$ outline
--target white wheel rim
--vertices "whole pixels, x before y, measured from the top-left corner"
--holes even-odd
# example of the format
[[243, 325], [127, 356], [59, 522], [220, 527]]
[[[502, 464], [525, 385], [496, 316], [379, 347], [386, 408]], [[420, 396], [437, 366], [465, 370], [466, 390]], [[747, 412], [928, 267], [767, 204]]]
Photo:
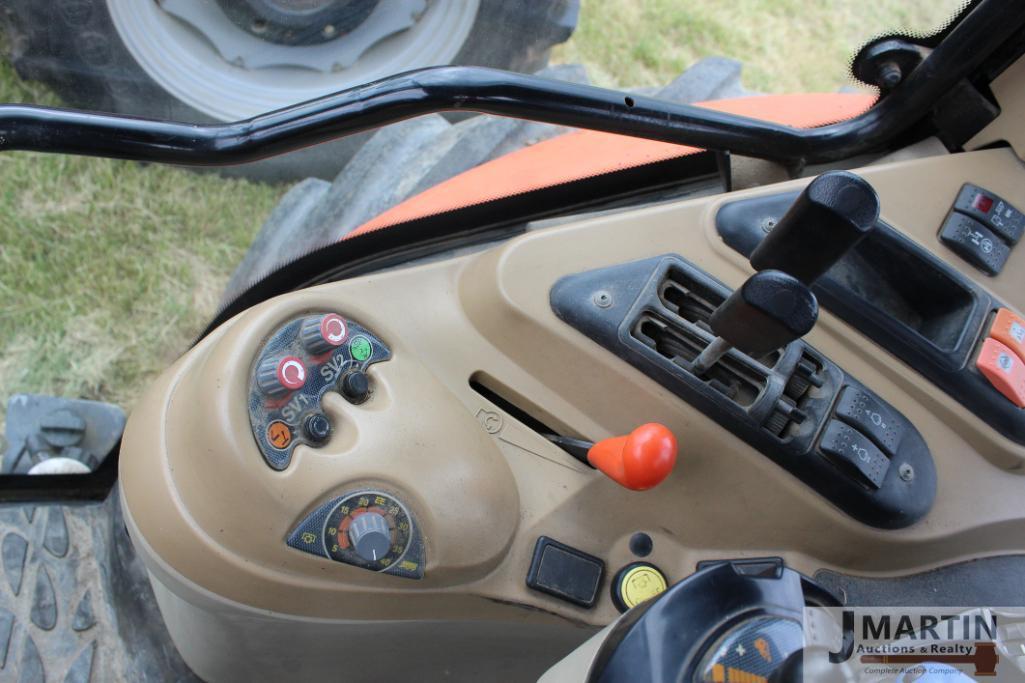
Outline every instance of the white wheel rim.
[[411, 69], [451, 63], [468, 37], [475, 21], [480, 0], [431, 0], [426, 10], [413, 27], [401, 33], [385, 39], [368, 49], [351, 67], [335, 73], [324, 73], [297, 67], [272, 67], [249, 70], [235, 66], [222, 59], [210, 43], [193, 29], [161, 9], [155, 0], [106, 0], [114, 26], [133, 58], [154, 81], [177, 99], [208, 116], [224, 121], [244, 119]]

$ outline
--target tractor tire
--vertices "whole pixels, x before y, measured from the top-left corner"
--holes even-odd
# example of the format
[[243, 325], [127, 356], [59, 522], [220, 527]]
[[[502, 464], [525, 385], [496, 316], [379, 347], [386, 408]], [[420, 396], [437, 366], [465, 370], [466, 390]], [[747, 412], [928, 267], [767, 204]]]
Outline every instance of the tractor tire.
[[[115, 0], [7, 0], [0, 12], [0, 24], [5, 31], [9, 57], [20, 79], [40, 82], [50, 87], [67, 105], [78, 108], [168, 120], [207, 123], [223, 120], [181, 101], [150, 75], [136, 60], [116, 25], [110, 9]], [[567, 39], [575, 26], [579, 0], [539, 3], [521, 3], [504, 0], [481, 0], [468, 35], [451, 63], [491, 67], [531, 73], [545, 66], [552, 46]], [[237, 175], [267, 182], [287, 181], [308, 177], [333, 178], [370, 135], [360, 134], [279, 157], [224, 169], [226, 175]], [[502, 34], [523, 39], [519, 41], [495, 39]], [[409, 64], [410, 69], [428, 64]], [[130, 0], [141, 3], [157, 0]]]

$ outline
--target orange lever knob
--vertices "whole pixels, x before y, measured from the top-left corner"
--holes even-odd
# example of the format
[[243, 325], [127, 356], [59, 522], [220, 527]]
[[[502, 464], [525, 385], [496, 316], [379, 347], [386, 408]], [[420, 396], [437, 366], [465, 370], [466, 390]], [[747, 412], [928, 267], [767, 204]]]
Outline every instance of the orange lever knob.
[[671, 472], [675, 466], [677, 454], [677, 440], [667, 427], [657, 423], [647, 423], [633, 430], [629, 435], [613, 437], [597, 442], [588, 450], [587, 457], [589, 463], [621, 485], [632, 490], [647, 490], [661, 483]]

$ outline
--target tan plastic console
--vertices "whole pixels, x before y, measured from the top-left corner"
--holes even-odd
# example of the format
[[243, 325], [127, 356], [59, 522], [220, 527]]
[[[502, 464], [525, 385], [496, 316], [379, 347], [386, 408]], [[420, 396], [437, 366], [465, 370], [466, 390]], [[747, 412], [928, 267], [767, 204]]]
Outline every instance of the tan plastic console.
[[[234, 318], [178, 361], [150, 390], [129, 421], [121, 458], [121, 488], [130, 534], [147, 565], [175, 644], [199, 675], [210, 680], [331, 676], [387, 680], [488, 672], [488, 679], [536, 675], [618, 616], [605, 583], [595, 608], [584, 609], [528, 588], [525, 579], [537, 537], [546, 535], [604, 560], [608, 575], [633, 560], [628, 538], [641, 530], [655, 541], [650, 558], [674, 583], [690, 574], [699, 560], [774, 555], [808, 575], [821, 568], [874, 576], [910, 573], [966, 558], [1025, 551], [1025, 448], [1008, 440], [863, 335], [825, 310], [807, 341], [908, 416], [925, 438], [935, 459], [939, 482], [935, 505], [925, 519], [909, 528], [883, 532], [855, 521], [729, 431], [557, 318], [549, 307], [549, 289], [564, 275], [675, 252], [734, 288], [752, 272], [745, 259], [722, 243], [714, 228], [715, 211], [726, 201], [802, 187], [802, 180], [735, 193], [646, 207], [533, 232], [480, 253], [330, 284], [273, 299]], [[322, 403], [336, 430], [320, 450], [301, 445], [284, 472], [268, 468], [254, 442], [247, 411], [247, 388], [254, 358], [266, 338], [283, 322], [310, 311], [334, 311], [370, 329], [390, 346], [394, 357], [370, 368], [372, 399], [356, 406], [331, 393]], [[1010, 149], [997, 149], [872, 166], [858, 171], [878, 189], [884, 220], [1019, 311], [1025, 308], [1025, 247], [1017, 247], [1000, 277], [986, 278], [939, 243], [936, 231], [963, 182], [977, 183], [1025, 207], [1025, 169]], [[284, 541], [303, 517], [326, 500], [360, 487], [379, 487], [401, 498], [421, 524], [428, 562], [421, 581], [379, 574], [293, 550]], [[679, 466], [665, 483], [648, 492], [628, 492], [575, 459], [474, 391], [468, 382], [475, 377], [535, 406], [542, 421], [566, 434], [597, 440], [654, 420], [672, 428], [680, 444]]]

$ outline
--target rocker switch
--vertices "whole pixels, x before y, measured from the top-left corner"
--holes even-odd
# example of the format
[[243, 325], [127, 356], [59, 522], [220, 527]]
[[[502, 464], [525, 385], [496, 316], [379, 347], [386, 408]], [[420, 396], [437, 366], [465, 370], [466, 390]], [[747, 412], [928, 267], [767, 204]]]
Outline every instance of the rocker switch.
[[820, 450], [847, 470], [855, 472], [859, 480], [877, 489], [882, 485], [890, 464], [889, 460], [872, 442], [869, 438], [855, 429], [836, 420], [831, 420], [827, 426], [820, 444]]
[[891, 458], [896, 455], [905, 432], [904, 421], [896, 417], [895, 413], [875, 395], [867, 391], [849, 386], [844, 388], [836, 409], [836, 416], [870, 438]]

